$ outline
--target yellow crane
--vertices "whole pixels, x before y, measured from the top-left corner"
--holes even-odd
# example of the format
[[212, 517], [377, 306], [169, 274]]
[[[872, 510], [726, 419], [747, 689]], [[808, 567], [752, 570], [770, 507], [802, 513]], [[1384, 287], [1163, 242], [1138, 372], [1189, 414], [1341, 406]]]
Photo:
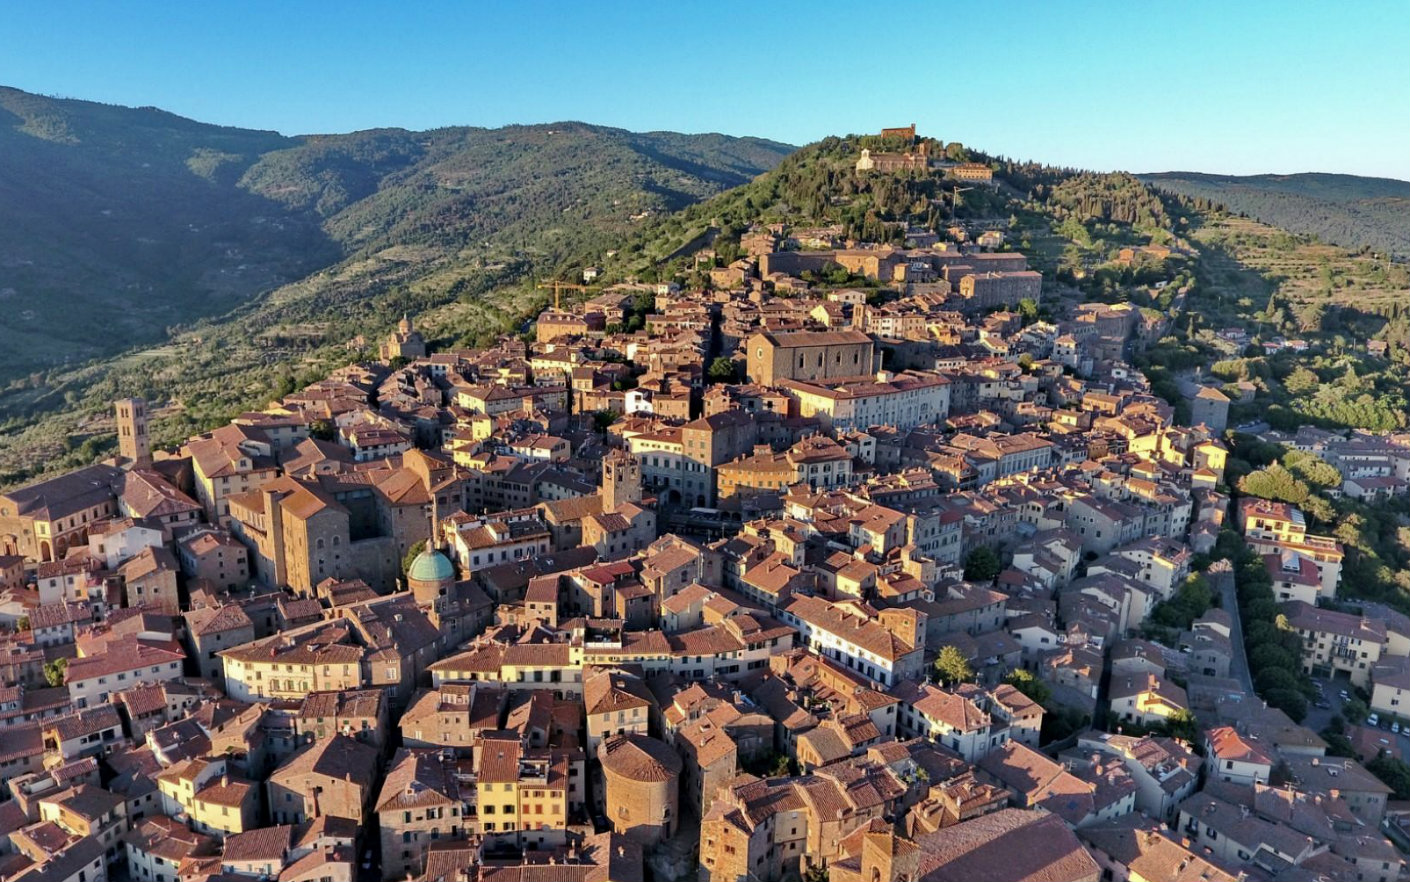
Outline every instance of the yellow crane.
[[592, 289], [588, 286], [554, 280], [546, 283], [539, 283], [536, 287], [539, 289], [552, 289], [554, 293], [554, 306], [555, 310], [560, 310], [561, 291], [566, 290], [581, 292], [585, 292]]

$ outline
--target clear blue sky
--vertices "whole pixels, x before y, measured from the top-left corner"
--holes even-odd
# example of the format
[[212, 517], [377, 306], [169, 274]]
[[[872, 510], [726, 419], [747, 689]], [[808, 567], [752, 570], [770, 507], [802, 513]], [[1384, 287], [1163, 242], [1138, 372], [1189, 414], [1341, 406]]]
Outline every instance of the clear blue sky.
[[204, 121], [295, 133], [579, 120], [628, 128], [757, 135], [801, 145], [820, 137], [917, 122], [922, 133], [1015, 157], [1097, 169], [1192, 170], [1225, 173], [1332, 171], [1410, 179], [1410, 1], [1346, 4], [1241, 0], [1163, 4], [1080, 2], [960, 4], [928, 2], [883, 6], [868, 3], [514, 2], [82, 2], [0, 2], [0, 83], [35, 92], [131, 105], [153, 105]]

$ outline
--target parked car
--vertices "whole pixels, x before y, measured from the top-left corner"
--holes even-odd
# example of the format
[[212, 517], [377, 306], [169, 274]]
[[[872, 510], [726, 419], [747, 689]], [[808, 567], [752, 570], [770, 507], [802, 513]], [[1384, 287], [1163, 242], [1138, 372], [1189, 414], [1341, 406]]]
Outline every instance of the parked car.
[[1342, 700], [1349, 700], [1349, 694], [1347, 690], [1340, 690], [1338, 694]]
[[1318, 699], [1315, 703], [1315, 707], [1322, 709], [1331, 709], [1331, 703], [1325, 699]]
[[1398, 721], [1394, 721], [1391, 725], [1391, 730], [1393, 734], [1399, 734], [1401, 730], [1401, 726]]
[[1378, 727], [1380, 723], [1379, 717], [1377, 713], [1371, 713], [1366, 720], [1367, 725], [1374, 727]]

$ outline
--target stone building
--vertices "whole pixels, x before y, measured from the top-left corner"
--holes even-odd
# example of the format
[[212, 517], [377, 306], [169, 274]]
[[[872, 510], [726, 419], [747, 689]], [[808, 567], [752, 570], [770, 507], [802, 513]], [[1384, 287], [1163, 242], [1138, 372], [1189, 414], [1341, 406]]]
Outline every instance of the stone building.
[[323, 816], [343, 817], [360, 823], [365, 820], [378, 770], [378, 752], [376, 748], [339, 733], [325, 739], [318, 739], [289, 758], [271, 774], [267, 783], [269, 815], [277, 823], [299, 824]]
[[772, 386], [785, 379], [817, 381], [873, 375], [875, 364], [875, 346], [870, 336], [858, 330], [824, 331], [759, 332], [746, 339], [748, 376], [751, 382]]
[[1215, 433], [1222, 434], [1227, 428], [1230, 399], [1218, 390], [1207, 386], [1201, 388], [1190, 402], [1191, 410], [1191, 425], [1205, 425]]
[[176, 545], [182, 571], [188, 580], [202, 580], [209, 583], [218, 590], [224, 591], [244, 584], [249, 580], [248, 550], [227, 531], [216, 528], [205, 528], [185, 535]]
[[1016, 307], [1024, 298], [1037, 302], [1041, 297], [1042, 275], [1035, 271], [1025, 270], [1016, 272], [986, 272], [963, 276], [959, 281], [959, 294], [970, 308], [983, 310], [998, 307]]
[[121, 470], [107, 465], [93, 465], [29, 484], [0, 495], [0, 555], [19, 555], [32, 562], [56, 561], [64, 558], [69, 548], [78, 545], [87, 545], [91, 524], [118, 515], [117, 492], [123, 477]]
[[376, 801], [376, 810], [380, 832], [383, 879], [402, 879], [419, 876], [425, 865], [427, 850], [437, 840], [457, 838], [465, 831], [465, 819], [461, 817], [461, 809], [470, 799], [472, 792], [462, 794], [455, 760], [443, 758], [441, 751], [400, 749], [393, 760]]
[[398, 358], [408, 361], [427, 357], [427, 348], [423, 336], [415, 329], [409, 316], [404, 315], [397, 328], [379, 347], [379, 357], [386, 363]]
[[615, 449], [602, 459], [602, 511], [613, 512], [626, 503], [640, 503], [642, 499], [642, 483], [640, 463], [630, 454]]
[[603, 741], [597, 750], [605, 781], [606, 813], [614, 831], [646, 846], [666, 840], [679, 828], [679, 779], [683, 765], [680, 756], [663, 742], [645, 735], [628, 733], [615, 735]]
[[258, 490], [229, 499], [232, 530], [250, 548], [255, 578], [263, 584], [276, 587], [287, 586], [303, 596], [314, 597], [317, 585], [327, 579], [362, 578], [375, 588], [390, 589], [397, 569], [394, 538], [376, 535], [376, 526], [353, 521], [352, 511], [318, 484], [285, 477], [273, 480]]
[[928, 170], [930, 166], [929, 143], [924, 141], [914, 149], [902, 153], [874, 152], [868, 149], [863, 149], [855, 167], [856, 172], [871, 171], [886, 173], [907, 170]]

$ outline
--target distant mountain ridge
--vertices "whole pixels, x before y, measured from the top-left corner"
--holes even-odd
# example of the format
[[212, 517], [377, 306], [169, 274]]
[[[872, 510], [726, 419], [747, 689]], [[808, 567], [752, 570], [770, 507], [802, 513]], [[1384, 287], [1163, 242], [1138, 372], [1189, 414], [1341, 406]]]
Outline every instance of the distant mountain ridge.
[[[0, 383], [40, 370], [83, 361], [166, 339], [171, 328], [246, 307], [261, 295], [352, 261], [392, 251], [385, 267], [405, 282], [421, 264], [505, 265], [518, 272], [583, 252], [595, 237], [618, 233], [644, 217], [666, 213], [752, 179], [793, 150], [788, 144], [714, 134], [638, 133], [574, 122], [495, 129], [456, 127], [423, 132], [383, 129], [339, 135], [296, 136], [204, 124], [153, 108], [130, 108], [0, 89], [0, 295], [0, 345], [8, 353], [0, 368]], [[315, 285], [301, 319], [322, 319]], [[374, 278], [365, 287], [369, 296], [387, 288]], [[345, 297], [329, 307], [350, 308]]]
[[1331, 243], [1354, 249], [1364, 247], [1405, 257], [1410, 256], [1410, 182], [1391, 179], [1320, 173], [1277, 175], [1232, 176], [1187, 172], [1169, 172], [1137, 175], [1142, 180], [1162, 190], [1197, 199], [1205, 199], [1295, 233], [1313, 235]]

